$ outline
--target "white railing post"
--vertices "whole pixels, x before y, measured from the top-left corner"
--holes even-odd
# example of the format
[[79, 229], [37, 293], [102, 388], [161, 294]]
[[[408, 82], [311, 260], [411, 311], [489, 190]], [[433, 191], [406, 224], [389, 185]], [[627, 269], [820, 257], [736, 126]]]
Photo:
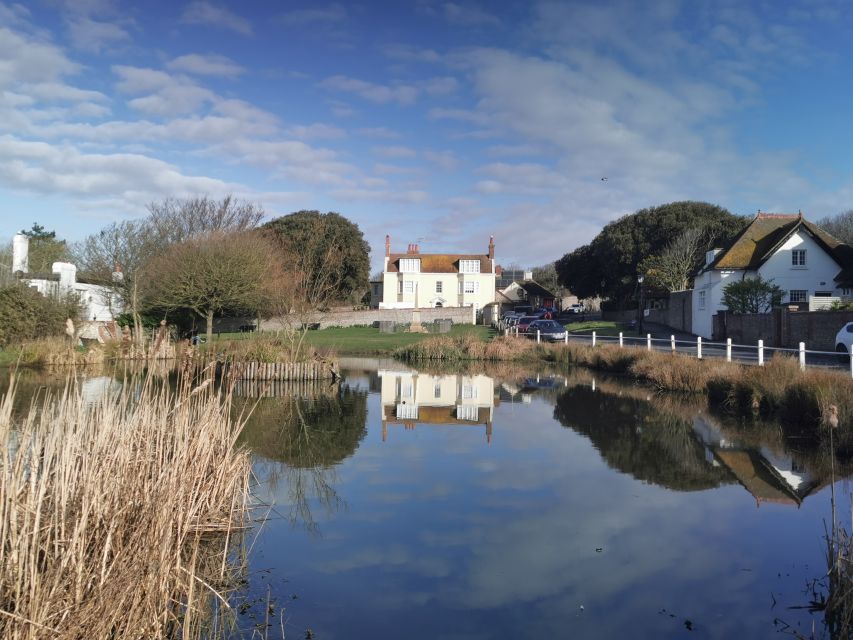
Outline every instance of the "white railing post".
[[619, 347], [622, 348], [623, 348], [624, 344], [623, 339], [623, 333], [621, 332], [620, 331], [618, 335], [619, 339]]
[[852, 376], [853, 378], [853, 348], [851, 348], [850, 363], [851, 378]]
[[592, 346], [595, 347], [596, 345], [596, 331], [593, 331], [592, 334]]
[[702, 340], [701, 336], [697, 338], [697, 359], [702, 359]]
[[731, 363], [732, 359], [732, 342], [731, 338], [727, 338], [726, 343], [726, 361]]
[[652, 349], [652, 340], [651, 335], [649, 332], [647, 335], [647, 350], [651, 351]]
[[564, 334], [564, 342], [567, 346], [568, 342], [568, 337], [569, 333], [567, 329]]
[[536, 334], [536, 340], [537, 344], [540, 344], [541, 334], [540, 328], [539, 330], [537, 327]]
[[671, 340], [670, 338], [671, 346], [671, 352], [674, 353], [676, 352], [676, 343], [675, 336], [671, 334]]
[[800, 341], [799, 346], [799, 363], [800, 369], [804, 371], [806, 367], [806, 360], [805, 343]]
[[758, 339], [758, 365], [763, 367], [764, 363], [764, 343], [763, 339]]

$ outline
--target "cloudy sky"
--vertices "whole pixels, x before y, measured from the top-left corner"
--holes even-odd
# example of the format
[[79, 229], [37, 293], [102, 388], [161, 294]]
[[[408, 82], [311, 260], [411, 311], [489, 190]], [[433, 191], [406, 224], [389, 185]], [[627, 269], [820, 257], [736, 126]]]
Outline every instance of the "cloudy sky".
[[289, 1], [31, 0], [21, 3], [0, 1], [0, 238], [38, 222], [75, 241], [115, 220], [142, 216], [147, 203], [169, 196], [232, 194], [261, 203], [272, 217], [305, 208], [338, 211], [358, 224], [371, 244], [376, 267], [388, 232], [397, 250], [419, 241], [423, 251], [485, 252], [489, 235], [495, 235], [498, 262], [531, 266], [548, 262], [592, 238], [607, 221], [640, 208], [680, 199], [708, 200], [740, 213], [801, 210], [814, 219], [853, 207], [853, 121], [853, 10], [841, 0], [763, 2], [695, 0], [650, 2], [481, 2], [425, 0], [350, 3]]

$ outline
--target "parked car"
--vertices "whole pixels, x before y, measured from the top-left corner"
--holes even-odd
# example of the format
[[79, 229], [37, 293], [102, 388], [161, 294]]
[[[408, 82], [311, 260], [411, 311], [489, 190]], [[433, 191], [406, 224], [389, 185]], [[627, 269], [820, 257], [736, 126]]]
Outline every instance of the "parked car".
[[578, 314], [583, 314], [585, 311], [585, 306], [581, 303], [576, 303], [570, 305], [567, 309], [569, 313]]
[[546, 319], [541, 319], [533, 322], [528, 326], [527, 331], [528, 335], [533, 336], [539, 331], [540, 338], [544, 340], [555, 341], [563, 341], [566, 336], [566, 330], [564, 326], [554, 320]]
[[516, 325], [519, 333], [523, 333], [527, 331], [529, 326], [531, 323], [540, 319], [539, 317], [531, 315], [521, 317], [517, 322]]
[[521, 305], [514, 307], [513, 312], [517, 314], [522, 316], [531, 314], [533, 310], [532, 306], [526, 305]]
[[853, 322], [849, 322], [840, 329], [835, 338], [837, 352], [850, 354], [853, 350]]

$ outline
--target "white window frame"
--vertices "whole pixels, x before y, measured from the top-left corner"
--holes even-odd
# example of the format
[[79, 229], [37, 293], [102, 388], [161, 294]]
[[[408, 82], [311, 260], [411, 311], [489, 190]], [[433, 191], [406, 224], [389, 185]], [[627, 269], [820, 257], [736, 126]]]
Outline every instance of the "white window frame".
[[807, 264], [807, 258], [806, 249], [793, 249], [791, 253], [792, 259], [792, 268], [806, 268]]
[[441, 281], [436, 281], [435, 288], [435, 292], [438, 293], [443, 293], [443, 282]]
[[475, 385], [471, 384], [463, 384], [461, 387], [461, 399], [478, 399], [478, 389]]
[[477, 421], [479, 417], [479, 407], [476, 405], [461, 405], [457, 405], [457, 414], [456, 416], [457, 420], [472, 421]]
[[399, 262], [399, 269], [401, 273], [421, 273], [421, 260], [418, 258], [401, 258]]
[[460, 259], [459, 264], [459, 272], [462, 273], [469, 274], [480, 273], [480, 260]]
[[463, 286], [463, 294], [470, 295], [474, 295], [479, 293], [479, 281], [472, 281], [464, 281]]
[[403, 294], [414, 294], [414, 280], [403, 280]]
[[[808, 302], [808, 290], [789, 290], [789, 303], [804, 303]], [[796, 299], [795, 298], [795, 294], [797, 294]]]
[[409, 404], [401, 403], [396, 405], [396, 415], [397, 419], [410, 420], [417, 420], [419, 415], [418, 405], [414, 404]]
[[705, 310], [706, 306], [706, 292], [700, 290], [698, 293], [698, 310]]

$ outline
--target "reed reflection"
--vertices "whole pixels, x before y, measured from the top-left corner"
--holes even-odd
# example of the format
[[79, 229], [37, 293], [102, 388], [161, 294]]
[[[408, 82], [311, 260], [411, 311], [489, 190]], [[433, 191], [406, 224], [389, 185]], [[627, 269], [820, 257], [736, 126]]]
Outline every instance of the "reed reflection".
[[398, 371], [384, 369], [378, 374], [381, 381], [382, 441], [388, 440], [388, 426], [402, 425], [406, 430], [413, 430], [419, 425], [485, 426], [486, 443], [491, 443], [493, 431], [493, 415], [496, 402], [495, 382], [493, 378], [480, 374], [463, 375], [449, 374], [430, 374], [412, 370]]

